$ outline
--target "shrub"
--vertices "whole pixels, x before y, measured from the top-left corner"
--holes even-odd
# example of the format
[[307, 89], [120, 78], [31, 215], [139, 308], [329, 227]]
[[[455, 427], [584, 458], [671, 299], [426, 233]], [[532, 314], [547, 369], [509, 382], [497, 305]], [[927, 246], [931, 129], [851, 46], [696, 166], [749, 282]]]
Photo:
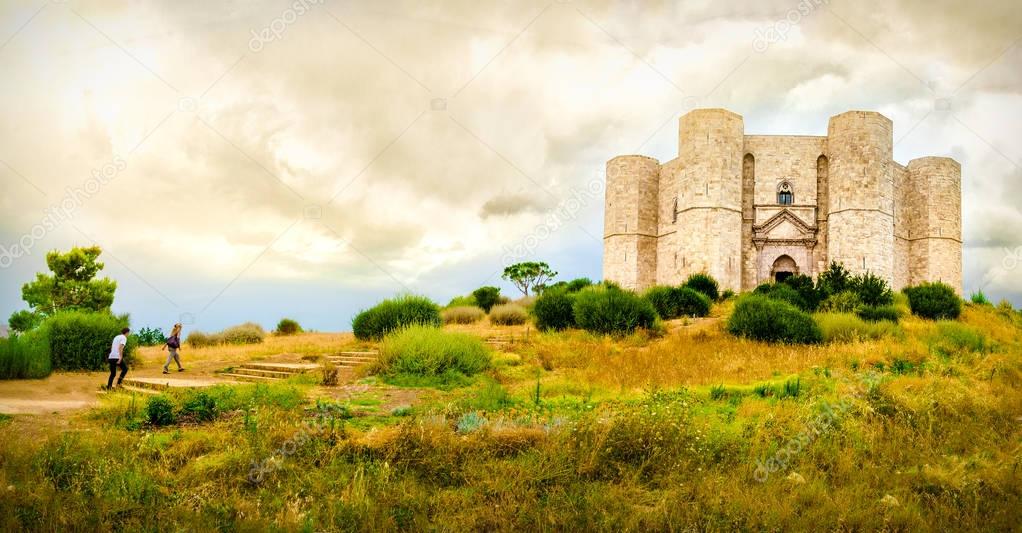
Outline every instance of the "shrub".
[[503, 304], [493, 307], [489, 314], [489, 319], [491, 324], [500, 325], [520, 325], [525, 323], [528, 318], [528, 314], [524, 307], [514, 304]]
[[570, 293], [578, 292], [585, 288], [593, 285], [593, 282], [588, 278], [576, 278], [567, 283], [566, 289]]
[[708, 315], [711, 305], [710, 299], [702, 293], [688, 287], [678, 287], [659, 286], [650, 288], [642, 297], [650, 302], [661, 318], [666, 319], [672, 319], [682, 316], [702, 317]]
[[726, 290], [722, 292], [720, 300], [722, 301], [726, 301], [731, 299], [735, 297], [736, 295], [735, 291], [731, 289], [726, 289]]
[[214, 420], [217, 416], [218, 406], [215, 398], [205, 391], [201, 390], [193, 390], [184, 399], [181, 405], [180, 412], [180, 417], [189, 418], [201, 422]]
[[303, 330], [299, 323], [295, 320], [288, 318], [282, 318], [278, 323], [275, 330], [278, 335], [287, 336], [301, 333]]
[[560, 330], [576, 327], [573, 308], [574, 294], [565, 289], [544, 291], [536, 300], [532, 311], [535, 317], [536, 325], [541, 331]]
[[[106, 361], [110, 351], [112, 341], [128, 324], [127, 316], [117, 316], [104, 312], [64, 311], [47, 318], [41, 327], [48, 338], [52, 368], [56, 370], [102, 370], [106, 368]], [[130, 337], [124, 353], [126, 363], [132, 362], [136, 341]]]
[[843, 291], [833, 294], [826, 298], [817, 309], [823, 312], [850, 313], [856, 313], [863, 304], [856, 293], [849, 290], [843, 290]]
[[832, 261], [829, 266], [829, 268], [818, 276], [817, 286], [825, 297], [843, 292], [848, 289], [849, 282], [851, 278], [850, 273], [839, 263]]
[[187, 337], [185, 341], [191, 348], [199, 348], [218, 345], [221, 344], [221, 339], [215, 334], [208, 334], [194, 329]]
[[492, 307], [497, 304], [500, 298], [500, 290], [498, 287], [488, 286], [484, 286], [473, 291], [472, 295], [478, 305], [484, 312], [489, 313]]
[[219, 335], [223, 344], [257, 344], [263, 342], [266, 334], [265, 330], [258, 324], [251, 322], [247, 322], [223, 330]]
[[848, 285], [850, 290], [854, 291], [864, 305], [876, 307], [890, 305], [893, 303], [893, 293], [886, 281], [882, 278], [869, 272], [854, 277], [850, 280]]
[[51, 371], [51, 361], [48, 332], [43, 329], [35, 329], [24, 334], [7, 338], [0, 338], [0, 379], [36, 379], [48, 376]]
[[142, 346], [156, 346], [161, 345], [166, 342], [166, 338], [161, 330], [157, 328], [153, 328], [143, 327], [134, 335], [138, 344]]
[[624, 334], [633, 332], [638, 328], [653, 328], [657, 319], [656, 311], [651, 303], [630, 292], [610, 288], [600, 287], [586, 289], [576, 294], [573, 308], [576, 324], [587, 331], [604, 334]]
[[939, 282], [932, 283], [925, 283], [912, 287], [906, 287], [903, 291], [908, 298], [911, 312], [920, 317], [931, 319], [957, 319], [961, 312], [961, 300], [949, 285]]
[[457, 296], [451, 299], [445, 308], [461, 307], [468, 306], [478, 306], [478, 305], [474, 297], [470, 295], [466, 296]]
[[809, 315], [789, 303], [759, 294], [752, 294], [741, 297], [736, 304], [734, 311], [727, 322], [727, 329], [732, 335], [770, 342], [799, 343], [819, 343], [823, 338], [819, 327]]
[[460, 306], [448, 308], [441, 311], [442, 320], [444, 324], [469, 324], [477, 322], [487, 315], [480, 307], [474, 306]]
[[687, 280], [684, 285], [701, 293], [707, 296], [711, 301], [715, 301], [719, 299], [718, 285], [717, 281], [709, 275], [704, 273], [697, 273], [690, 276]]
[[176, 420], [173, 402], [166, 396], [162, 394], [151, 397], [148, 402], [146, 410], [147, 414], [147, 419], [153, 426], [163, 426], [173, 424]]
[[789, 286], [797, 292], [806, 306], [802, 310], [811, 311], [815, 311], [825, 296], [816, 286], [812, 278], [803, 274], [798, 274], [789, 277], [783, 281], [783, 284]]
[[757, 287], [753, 292], [756, 294], [762, 295], [772, 299], [782, 301], [788, 303], [801, 310], [809, 310], [808, 304], [796, 290], [787, 284], [781, 283], [765, 283]]
[[421, 325], [439, 327], [442, 323], [439, 307], [426, 297], [413, 295], [404, 295], [394, 298], [385, 300], [370, 309], [361, 312], [353, 319], [352, 326], [355, 337], [360, 340], [379, 340], [389, 333], [410, 325]]
[[414, 325], [388, 334], [381, 345], [379, 358], [375, 364], [379, 373], [392, 375], [407, 374], [418, 376], [440, 376], [451, 370], [468, 376], [489, 368], [491, 360], [490, 353], [479, 338], [469, 334], [450, 332], [423, 325]]
[[982, 305], [992, 305], [985, 295], [981, 289], [971, 294], [970, 300], [973, 304]]
[[895, 305], [888, 305], [884, 306], [867, 306], [859, 308], [856, 314], [864, 320], [872, 322], [883, 321], [898, 322], [900, 317], [900, 313], [898, 309]]
[[868, 322], [851, 313], [817, 313], [814, 317], [821, 331], [823, 340], [827, 342], [849, 342], [876, 339], [895, 334], [898, 330], [896, 325], [889, 322]]

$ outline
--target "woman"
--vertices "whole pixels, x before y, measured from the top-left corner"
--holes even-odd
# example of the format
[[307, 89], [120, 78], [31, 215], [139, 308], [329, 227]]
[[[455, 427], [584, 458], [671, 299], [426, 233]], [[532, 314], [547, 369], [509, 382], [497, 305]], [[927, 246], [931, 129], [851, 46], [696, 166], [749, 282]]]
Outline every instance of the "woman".
[[175, 361], [178, 367], [178, 371], [181, 372], [185, 370], [181, 364], [178, 351], [179, 350], [181, 341], [180, 336], [182, 328], [182, 324], [178, 323], [173, 326], [171, 334], [167, 339], [162, 349], [170, 349], [163, 370], [163, 374], [169, 374], [169, 365], [172, 359]]

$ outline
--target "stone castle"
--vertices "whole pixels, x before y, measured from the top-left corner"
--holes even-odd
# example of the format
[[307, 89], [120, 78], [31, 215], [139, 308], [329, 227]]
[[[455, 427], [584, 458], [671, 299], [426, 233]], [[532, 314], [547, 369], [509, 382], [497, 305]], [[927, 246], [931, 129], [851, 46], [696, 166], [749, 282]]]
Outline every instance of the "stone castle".
[[653, 285], [682, 283], [691, 273], [706, 272], [718, 280], [722, 289], [749, 290], [762, 283], [801, 273], [814, 277], [835, 260], [853, 273], [869, 271], [886, 279], [895, 290], [925, 281], [943, 281], [962, 293], [961, 168], [955, 160], [943, 157], [913, 159], [906, 167], [893, 161], [893, 121], [876, 112], [849, 111], [830, 118], [826, 136], [746, 135], [742, 116], [724, 109], [699, 109], [679, 118], [679, 157], [662, 164], [653, 158], [636, 155], [619, 156], [607, 161], [603, 277], [638, 291]]

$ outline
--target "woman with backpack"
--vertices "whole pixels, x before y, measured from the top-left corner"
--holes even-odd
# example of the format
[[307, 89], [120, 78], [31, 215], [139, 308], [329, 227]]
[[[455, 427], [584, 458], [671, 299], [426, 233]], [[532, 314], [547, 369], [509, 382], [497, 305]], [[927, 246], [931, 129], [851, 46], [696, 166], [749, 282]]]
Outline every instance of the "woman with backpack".
[[178, 367], [178, 372], [181, 372], [185, 370], [181, 364], [178, 351], [181, 344], [180, 336], [182, 328], [182, 324], [178, 323], [173, 326], [171, 334], [167, 339], [162, 349], [168, 349], [169, 351], [163, 370], [163, 374], [169, 374], [169, 365], [171, 360], [175, 361]]

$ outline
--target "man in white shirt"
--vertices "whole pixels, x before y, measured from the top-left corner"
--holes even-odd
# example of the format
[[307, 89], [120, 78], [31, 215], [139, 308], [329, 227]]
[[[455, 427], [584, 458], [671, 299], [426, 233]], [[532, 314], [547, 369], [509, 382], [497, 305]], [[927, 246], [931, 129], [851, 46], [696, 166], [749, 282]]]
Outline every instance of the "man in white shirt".
[[121, 333], [114, 338], [108, 358], [108, 362], [110, 371], [107, 387], [107, 389], [112, 388], [115, 375], [119, 366], [121, 370], [120, 376], [117, 381], [117, 386], [120, 387], [128, 368], [123, 359], [125, 349], [127, 342], [127, 336], [130, 332], [130, 328], [124, 328]]

